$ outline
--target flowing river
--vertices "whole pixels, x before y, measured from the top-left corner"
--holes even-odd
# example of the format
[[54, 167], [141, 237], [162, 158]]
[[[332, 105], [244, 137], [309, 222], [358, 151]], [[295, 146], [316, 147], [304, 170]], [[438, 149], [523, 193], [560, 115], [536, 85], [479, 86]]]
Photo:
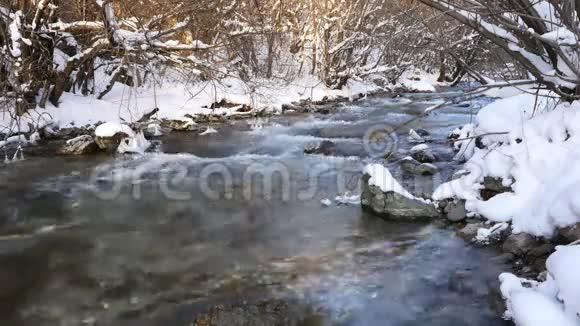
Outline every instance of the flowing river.
[[[354, 103], [338, 104], [330, 113], [275, 117], [216, 126], [220, 133], [202, 136], [192, 133], [173, 133], [156, 141], [154, 151], [143, 156], [37, 157], [1, 166], [0, 171], [0, 325], [163, 325], [188, 326], [203, 313], [220, 304], [222, 325], [503, 325], [500, 312], [493, 310], [498, 273], [510, 269], [496, 261], [494, 250], [473, 247], [457, 237], [444, 223], [420, 224], [391, 222], [363, 213], [357, 200], [361, 170], [373, 159], [364, 140], [371, 128], [401, 125], [447, 94], [439, 94], [427, 97], [373, 98]], [[406, 136], [411, 127], [427, 129], [436, 141], [431, 145], [439, 158], [440, 177], [427, 179], [400, 174], [397, 161], [389, 164], [395, 175], [414, 192], [424, 192], [459, 168], [450, 145], [442, 141], [458, 125], [468, 122], [487, 98], [464, 104], [446, 107], [397, 131], [396, 145], [401, 151], [411, 148]], [[303, 154], [304, 147], [328, 140], [335, 144], [330, 156]]]

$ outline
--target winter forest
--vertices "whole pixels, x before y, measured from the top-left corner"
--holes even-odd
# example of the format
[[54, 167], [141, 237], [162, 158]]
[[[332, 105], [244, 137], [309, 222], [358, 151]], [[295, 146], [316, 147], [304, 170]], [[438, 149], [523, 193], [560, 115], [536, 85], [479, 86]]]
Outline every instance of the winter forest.
[[580, 326], [580, 173], [574, 164], [580, 164], [580, 0], [0, 0], [0, 324], [9, 326], [48, 325], [173, 325], [177, 326], [330, 325], [366, 326], [445, 325]]

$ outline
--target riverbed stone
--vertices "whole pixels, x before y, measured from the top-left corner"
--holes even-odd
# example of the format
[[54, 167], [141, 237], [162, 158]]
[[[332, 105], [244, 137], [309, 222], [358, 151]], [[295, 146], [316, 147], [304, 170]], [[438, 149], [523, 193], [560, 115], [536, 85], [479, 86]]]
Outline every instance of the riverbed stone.
[[483, 222], [475, 222], [471, 223], [467, 223], [464, 227], [459, 230], [458, 231], [458, 235], [462, 238], [467, 241], [472, 241], [476, 236], [480, 228], [484, 228], [485, 226]]
[[96, 136], [94, 139], [96, 143], [100, 149], [109, 153], [115, 152], [117, 149], [119, 145], [122, 140], [129, 137], [129, 135], [123, 132], [118, 132], [113, 135], [114, 136], [106, 137]]
[[333, 141], [324, 140], [318, 144], [309, 146], [304, 149], [304, 153], [306, 154], [317, 155], [323, 155], [327, 156], [334, 155], [336, 152], [336, 145]]
[[402, 170], [411, 174], [420, 175], [434, 175], [438, 173], [439, 169], [435, 165], [428, 163], [421, 163], [415, 159], [411, 157], [407, 157], [400, 161], [401, 166]]
[[525, 233], [519, 233], [517, 234], [513, 234], [509, 236], [506, 240], [503, 245], [503, 251], [511, 253], [517, 256], [521, 256], [525, 255], [534, 249], [538, 244], [537, 240], [532, 235]]
[[430, 149], [424, 149], [422, 150], [418, 150], [411, 153], [411, 157], [421, 163], [432, 163], [436, 161], [437, 161], [437, 157], [432, 152]]
[[499, 194], [508, 192], [512, 192], [512, 188], [504, 186], [502, 179], [490, 177], [485, 177], [482, 185], [483, 187], [480, 192], [483, 199], [488, 200], [495, 196]]
[[191, 131], [196, 129], [196, 123], [192, 118], [188, 117], [182, 117], [184, 118], [172, 119], [164, 119], [162, 122], [162, 126], [166, 128], [170, 129], [174, 131]]
[[83, 135], [69, 140], [59, 149], [58, 153], [62, 155], [86, 155], [93, 154], [99, 151], [99, 147], [94, 139], [91, 135]]
[[457, 201], [452, 201], [448, 202], [444, 209], [445, 214], [446, 212], [446, 217], [449, 221], [454, 222], [459, 222], [465, 220], [467, 217], [467, 212], [465, 206], [465, 200], [455, 200]]
[[361, 204], [363, 209], [386, 219], [392, 220], [407, 221], [430, 220], [441, 216], [440, 212], [435, 205], [421, 200], [407, 197], [392, 191], [384, 192], [378, 187], [367, 184], [371, 176], [365, 175], [363, 178], [363, 189], [361, 197]]
[[580, 223], [578, 223], [573, 225], [559, 229], [558, 231], [558, 235], [563, 238], [568, 242], [574, 242], [580, 240]]
[[530, 251], [528, 255], [532, 257], [546, 257], [553, 253], [555, 249], [555, 245], [554, 245], [550, 243], [545, 243], [535, 247], [531, 250]]
[[256, 303], [246, 303], [238, 305], [219, 305], [212, 307], [208, 312], [197, 314], [190, 326], [239, 326], [254, 325], [258, 326], [281, 325], [325, 325], [323, 316], [311, 314], [306, 307], [302, 307], [298, 304], [294, 304], [278, 300], [272, 300]]

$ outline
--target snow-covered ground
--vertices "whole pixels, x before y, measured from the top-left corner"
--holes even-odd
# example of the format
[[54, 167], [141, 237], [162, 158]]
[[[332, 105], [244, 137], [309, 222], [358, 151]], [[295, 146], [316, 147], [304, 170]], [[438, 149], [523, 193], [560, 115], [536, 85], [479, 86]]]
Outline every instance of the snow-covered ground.
[[[456, 144], [460, 149], [460, 155], [468, 161], [463, 168], [470, 173], [438, 187], [433, 194], [433, 199], [440, 200], [453, 197], [465, 199], [468, 211], [502, 227], [510, 223], [513, 233], [527, 233], [537, 237], [552, 238], [558, 229], [580, 223], [580, 150], [580, 102], [564, 102], [548, 91], [539, 91], [539, 97], [519, 90], [518, 94], [501, 99], [481, 109], [473, 123], [457, 131], [460, 138]], [[580, 325], [580, 246], [572, 244], [568, 246], [561, 246], [549, 258], [547, 264], [548, 275], [547, 281], [540, 283], [519, 279], [511, 274], [501, 274], [502, 292], [508, 303], [507, 317], [512, 318], [520, 326], [561, 325]], [[504, 186], [509, 187], [514, 191], [499, 194], [485, 201], [481, 196], [480, 191], [484, 177], [500, 178]], [[481, 146], [476, 146], [475, 136], [481, 136]]]
[[[379, 89], [376, 85], [366, 82], [350, 81], [343, 90], [331, 90], [315, 78], [305, 77], [290, 84], [276, 83], [270, 81], [256, 82], [252, 86], [244, 84], [241, 80], [232, 78], [216, 82], [199, 83], [195, 85], [188, 85], [177, 82], [168, 82], [159, 87], [135, 88], [118, 83], [101, 101], [94, 96], [85, 96], [68, 93], [64, 94], [58, 108], [48, 104], [46, 109], [37, 109], [27, 114], [20, 123], [20, 132], [28, 131], [28, 122], [41, 126], [52, 123], [61, 128], [93, 126], [101, 122], [134, 122], [155, 108], [160, 108], [157, 117], [161, 119], [178, 119], [188, 115], [194, 116], [207, 114], [236, 115], [236, 107], [211, 110], [212, 103], [226, 100], [231, 103], [248, 105], [257, 110], [263, 109], [277, 112], [281, 110], [282, 105], [303, 99], [321, 100], [325, 97], [334, 98], [339, 96], [352, 97], [361, 93], [365, 94]], [[10, 126], [10, 116], [0, 114], [0, 127], [3, 133], [8, 133], [6, 129]]]
[[[370, 81], [351, 79], [343, 89], [336, 90], [326, 87], [324, 83], [313, 76], [307, 75], [289, 82], [272, 80], [254, 80], [250, 85], [237, 78], [227, 78], [222, 80], [192, 83], [185, 83], [174, 76], [158, 82], [155, 88], [150, 84], [141, 88], [130, 87], [117, 82], [112, 90], [100, 100], [94, 95], [85, 96], [78, 94], [64, 93], [57, 108], [49, 103], [45, 109], [38, 108], [30, 111], [16, 123], [6, 114], [0, 114], [0, 133], [5, 134], [27, 132], [30, 124], [39, 127], [50, 125], [61, 128], [76, 127], [94, 127], [102, 122], [132, 123], [157, 107], [159, 111], [155, 117], [159, 119], [181, 119], [186, 116], [211, 115], [225, 115], [248, 114], [243, 112], [237, 112], [244, 104], [256, 110], [277, 113], [281, 111], [283, 105], [307, 99], [319, 101], [325, 98], [331, 99], [339, 97], [354, 98], [359, 95], [380, 91], [380, 87]], [[423, 92], [435, 92], [436, 77], [421, 71], [417, 71], [403, 76], [398, 86], [402, 86], [412, 91]], [[239, 107], [211, 109], [212, 104], [224, 100]]]
[[[548, 93], [538, 98], [530, 94], [522, 94], [497, 101], [482, 109], [478, 114], [472, 131], [464, 136], [481, 135], [485, 149], [476, 148], [474, 139], [460, 140], [461, 152], [468, 160], [465, 168], [470, 174], [439, 187], [434, 193], [434, 199], [439, 200], [451, 197], [467, 199], [467, 209], [495, 222], [511, 222], [515, 233], [525, 232], [536, 236], [551, 237], [558, 228], [569, 226], [580, 222], [580, 198], [576, 194], [580, 193], [580, 170], [574, 168], [580, 158], [580, 102], [562, 103]], [[502, 179], [504, 186], [511, 186], [513, 192], [500, 194], [486, 201], [479, 197], [480, 184], [485, 176]]]

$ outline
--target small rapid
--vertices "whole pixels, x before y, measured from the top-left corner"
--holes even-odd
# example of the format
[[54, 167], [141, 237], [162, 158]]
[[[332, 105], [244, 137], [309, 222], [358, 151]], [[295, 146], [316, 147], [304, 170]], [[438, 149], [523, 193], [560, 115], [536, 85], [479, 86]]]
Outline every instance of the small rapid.
[[[378, 126], [399, 126], [451, 93], [422, 97], [412, 96], [394, 99], [375, 97], [356, 103], [339, 104], [330, 113], [266, 118], [215, 126], [219, 133], [202, 136], [190, 133], [173, 133], [156, 140], [155, 151], [141, 156], [68, 158], [56, 157], [35, 158], [0, 168], [0, 267], [0, 312], [6, 325], [190, 325], [194, 317], [217, 305], [244, 305], [271, 300], [282, 300], [293, 307], [285, 317], [298, 318], [301, 325], [499, 325], [503, 322], [489, 302], [497, 285], [496, 276], [507, 267], [494, 262], [495, 251], [470, 247], [443, 225], [393, 223], [365, 214], [356, 202], [363, 167], [376, 159], [364, 144], [369, 130]], [[405, 151], [415, 145], [406, 138], [410, 128], [424, 128], [432, 134], [434, 152], [443, 159], [437, 164], [444, 179], [460, 168], [445, 138], [456, 126], [467, 122], [488, 99], [481, 99], [459, 106], [448, 106], [397, 131], [397, 149]], [[330, 155], [305, 155], [304, 149], [324, 141], [333, 142]], [[403, 174], [395, 160], [388, 165], [405, 186], [412, 188], [417, 180]], [[270, 314], [254, 307], [242, 312], [269, 325]]]

